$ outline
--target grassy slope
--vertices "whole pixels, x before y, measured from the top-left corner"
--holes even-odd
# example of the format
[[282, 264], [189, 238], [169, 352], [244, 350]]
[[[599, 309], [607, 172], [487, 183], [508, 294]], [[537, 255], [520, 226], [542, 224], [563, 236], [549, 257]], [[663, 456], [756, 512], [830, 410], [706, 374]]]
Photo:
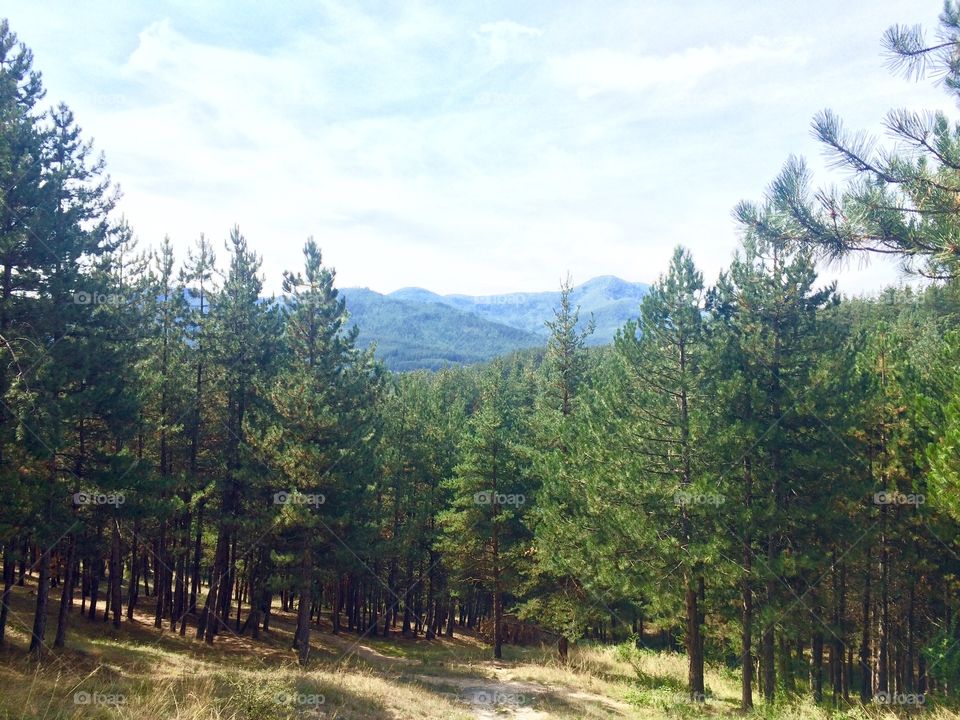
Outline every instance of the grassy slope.
[[[638, 718], [735, 716], [739, 691], [735, 675], [712, 667], [708, 675], [708, 701], [703, 709], [690, 705], [683, 693], [685, 668], [683, 656], [640, 652], [629, 658], [615, 648], [584, 645], [574, 647], [568, 667], [558, 666], [548, 649], [507, 647], [505, 661], [491, 662], [489, 649], [469, 636], [435, 641], [369, 638], [313, 632], [313, 659], [308, 669], [300, 670], [289, 647], [294, 617], [278, 613], [272, 631], [256, 642], [227, 632], [213, 646], [153, 628], [150, 616], [143, 614], [117, 632], [108, 624], [73, 616], [67, 650], [49, 655], [39, 666], [25, 656], [33, 595], [30, 585], [15, 591], [8, 644], [0, 653], [0, 718], [84, 718], [264, 720], [303, 717], [380, 720], [402, 718], [457, 720], [465, 718]], [[765, 717], [802, 718], [828, 717], [824, 711], [803, 705], [779, 708]], [[895, 717], [876, 710], [851, 709], [843, 717]], [[956, 717], [944, 711], [935, 711], [926, 717]], [[99, 702], [77, 704], [87, 693]]]

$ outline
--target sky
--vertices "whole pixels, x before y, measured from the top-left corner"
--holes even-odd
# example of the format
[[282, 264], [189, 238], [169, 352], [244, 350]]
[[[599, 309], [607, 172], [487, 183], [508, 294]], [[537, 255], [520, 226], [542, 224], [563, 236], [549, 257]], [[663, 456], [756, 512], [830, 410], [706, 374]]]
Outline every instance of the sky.
[[[279, 290], [281, 272], [301, 265], [303, 240], [313, 235], [343, 286], [365, 286], [385, 293], [407, 285], [472, 295], [554, 289], [569, 270], [576, 282], [607, 274], [650, 283], [665, 269], [674, 245], [688, 246], [709, 282], [729, 263], [740, 236], [730, 211], [740, 199], [759, 199], [790, 154], [805, 156], [821, 184], [842, 183], [846, 176], [827, 171], [820, 147], [810, 134], [810, 118], [823, 107], [835, 110], [849, 127], [882, 134], [882, 118], [893, 106], [956, 111], [950, 98], [931, 82], [912, 82], [889, 72], [879, 39], [894, 22], [935, 28], [941, 0], [688, 1], [650, 0], [575, 2], [560, 0], [449, 2], [248, 2], [19, 1], [0, 10], [34, 54], [51, 102], [65, 101], [105, 159], [124, 196], [119, 207], [146, 246], [169, 234], [181, 257], [202, 231], [220, 247], [235, 223], [262, 257], [267, 290]], [[900, 280], [895, 265], [854, 260], [842, 267], [824, 268], [823, 280], [839, 279], [841, 291], [861, 294]]]

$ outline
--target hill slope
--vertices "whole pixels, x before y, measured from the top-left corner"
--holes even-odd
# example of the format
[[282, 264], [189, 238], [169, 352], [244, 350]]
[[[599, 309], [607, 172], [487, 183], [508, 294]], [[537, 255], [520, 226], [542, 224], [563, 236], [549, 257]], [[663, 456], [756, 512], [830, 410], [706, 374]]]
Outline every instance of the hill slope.
[[[404, 288], [384, 296], [368, 289], [348, 288], [343, 291], [352, 321], [360, 327], [362, 342], [377, 341], [379, 355], [392, 370], [406, 370], [420, 368], [434, 369], [444, 365], [482, 362], [515, 350], [544, 345], [547, 337], [546, 321], [551, 320], [560, 299], [560, 291], [526, 292], [484, 296], [440, 295], [421, 288]], [[637, 316], [640, 303], [649, 288], [646, 284], [628, 282], [613, 276], [600, 276], [574, 288], [573, 302], [580, 307], [582, 325], [593, 319], [597, 328], [587, 344], [602, 345], [611, 342], [616, 331], [629, 319]]]
[[503, 325], [441, 303], [431, 302], [410, 302], [382, 295], [367, 289], [350, 288], [342, 291], [350, 314], [350, 323], [359, 326], [361, 346], [376, 341], [378, 355], [391, 370], [434, 369], [453, 364], [467, 364], [483, 362], [518, 349], [536, 347], [544, 344], [541, 337], [514, 327]]
[[[389, 294], [390, 298], [417, 303], [441, 303], [495, 322], [546, 337], [545, 322], [551, 319], [560, 299], [560, 291], [524, 292], [484, 296], [452, 295], [439, 295], [420, 288], [405, 288]], [[593, 346], [611, 343], [616, 330], [629, 319], [637, 316], [639, 305], [649, 286], [643, 283], [632, 283], [613, 276], [599, 276], [575, 287], [572, 296], [575, 304], [580, 306], [582, 322], [587, 322], [592, 314], [596, 324], [596, 331], [589, 341]]]

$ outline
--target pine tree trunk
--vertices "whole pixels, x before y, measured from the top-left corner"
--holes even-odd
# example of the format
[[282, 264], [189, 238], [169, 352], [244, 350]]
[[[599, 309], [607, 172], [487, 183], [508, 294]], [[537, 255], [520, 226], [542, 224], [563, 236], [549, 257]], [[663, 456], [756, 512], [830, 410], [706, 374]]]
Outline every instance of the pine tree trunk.
[[32, 635], [29, 650], [32, 655], [39, 658], [44, 648], [44, 642], [47, 619], [47, 610], [50, 579], [49, 565], [50, 557], [50, 548], [41, 548], [39, 560], [39, 566], [36, 604]]
[[178, 623], [186, 613], [186, 580], [187, 558], [189, 546], [190, 514], [188, 510], [180, 523], [180, 528], [177, 534], [176, 553], [177, 558], [175, 584], [173, 598], [173, 607], [170, 618], [171, 622], [171, 630], [177, 630]]
[[218, 599], [220, 603], [217, 632], [219, 633], [222, 628], [227, 630], [232, 607], [231, 598], [236, 579], [237, 535], [235, 530], [229, 533], [227, 545], [227, 565], [224, 573], [221, 577], [222, 585], [218, 593]]
[[782, 632], [778, 634], [779, 671], [784, 688], [785, 693], [792, 694], [795, 692], [795, 685], [792, 665], [791, 644], [785, 633]]
[[391, 558], [387, 581], [388, 597], [395, 599], [392, 601], [388, 601], [388, 606], [385, 610], [383, 620], [382, 636], [385, 638], [389, 636], [392, 622], [396, 615], [396, 587], [397, 563], [396, 558]]
[[247, 629], [251, 629], [251, 638], [258, 639], [260, 635], [260, 625], [262, 621], [266, 630], [266, 615], [268, 603], [268, 596], [262, 576], [262, 570], [264, 566], [263, 550], [258, 551], [258, 557], [252, 566], [250, 574], [249, 585], [250, 611], [240, 633], [245, 634]]
[[312, 559], [308, 536], [304, 542], [301, 556], [299, 598], [297, 624], [294, 639], [294, 649], [298, 650], [298, 660], [301, 665], [306, 665], [309, 656], [311, 609], [312, 573]]
[[263, 632], [269, 632], [270, 628], [269, 628], [272, 610], [273, 592], [268, 589], [264, 589], [264, 599], [262, 609], [263, 613], [262, 628]]
[[58, 613], [58, 619], [54, 647], [60, 648], [64, 647], [68, 620], [68, 615], [73, 599], [73, 574], [76, 543], [74, 534], [70, 533], [68, 540], [68, 548], [66, 561], [65, 574]]
[[411, 627], [412, 614], [410, 592], [413, 580], [413, 558], [408, 556], [405, 583], [405, 590], [403, 598], [404, 607], [403, 618], [401, 633], [403, 637], [408, 637], [411, 633], [412, 625]]
[[88, 617], [91, 621], [96, 619], [97, 604], [99, 599], [99, 588], [103, 563], [101, 554], [102, 532], [102, 527], [98, 525], [96, 534], [94, 554], [90, 567], [90, 576]]
[[833, 624], [836, 629], [832, 642], [831, 658], [832, 664], [832, 688], [834, 701], [837, 705], [843, 693], [843, 670], [845, 659], [845, 647], [843, 639], [845, 634], [844, 620], [846, 611], [845, 604], [845, 572], [843, 567], [834, 562], [834, 611]]
[[155, 593], [152, 593], [149, 582], [151, 577], [149, 557], [150, 555], [149, 551], [141, 553], [141, 570], [140, 575], [143, 581], [143, 592], [146, 597], [150, 597]]
[[[379, 617], [381, 592], [381, 585], [377, 584], [372, 590], [372, 596], [370, 600], [371, 608], [369, 622], [367, 629], [371, 636], [376, 636], [378, 632], [380, 619]], [[374, 577], [379, 579], [381, 575], [380, 559], [378, 557], [374, 564]]]
[[199, 596], [200, 588], [200, 568], [202, 556], [202, 520], [204, 505], [203, 499], [198, 504], [192, 566], [190, 596], [189, 605], [191, 613], [197, 613], [197, 600]]
[[[502, 595], [501, 574], [499, 552], [499, 538], [496, 524], [494, 524], [492, 549], [493, 555], [493, 579], [494, 595], [493, 599], [494, 623], [494, 659], [502, 659], [503, 630], [503, 616]], [[496, 514], [497, 503], [493, 503], [494, 510]]]
[[218, 611], [219, 603], [218, 596], [222, 588], [221, 576], [226, 570], [227, 539], [225, 529], [221, 527], [218, 536], [214, 559], [214, 564], [210, 583], [205, 602], [198, 625], [197, 639], [203, 637], [207, 643], [212, 643], [218, 629]]
[[908, 693], [915, 692], [914, 673], [915, 643], [916, 625], [916, 591], [915, 583], [911, 580], [909, 590], [909, 599], [907, 621], [907, 637], [905, 653], [905, 674], [906, 684], [904, 690]]
[[[860, 694], [861, 702], [866, 703], [870, 702], [873, 696], [873, 689], [871, 673], [871, 620], [870, 616], [871, 600], [871, 576], [869, 563], [865, 568], [864, 584], [861, 615], [861, 635], [859, 659], [860, 677]], [[869, 547], [866, 556], [870, 557]]]
[[78, 560], [78, 567], [80, 575], [81, 598], [80, 611], [80, 616], [84, 617], [86, 613], [86, 602], [89, 589], [89, 563], [87, 559]]
[[241, 626], [241, 616], [243, 597], [243, 589], [245, 582], [247, 571], [247, 564], [245, 560], [243, 570], [238, 578], [234, 591], [236, 603], [235, 631], [239, 633]]
[[342, 578], [338, 574], [335, 587], [335, 593], [331, 609], [331, 613], [332, 631], [335, 635], [339, 633], [341, 624], [341, 620], [340, 616], [342, 599]]
[[813, 638], [812, 645], [812, 675], [811, 682], [813, 689], [814, 702], [819, 703], [822, 701], [823, 689], [823, 675], [822, 671], [824, 638], [822, 633], [816, 633]]
[[[765, 609], [767, 613], [775, 613], [777, 606], [777, 579], [772, 575], [777, 572], [779, 547], [775, 529], [781, 509], [780, 478], [781, 469], [780, 448], [774, 443], [771, 454], [770, 463], [771, 477], [770, 498], [772, 502], [773, 518], [768, 517], [766, 565], [765, 570], [768, 576], [765, 585]], [[772, 619], [764, 627], [761, 640], [761, 649], [763, 672], [763, 691], [765, 702], [770, 705], [775, 701], [776, 689], [775, 644], [775, 628]], [[773, 356], [770, 365], [773, 383], [773, 387], [771, 391], [772, 401], [770, 409], [771, 415], [778, 420], [782, 417], [780, 377], [783, 339], [779, 313], [773, 313], [772, 320]], [[772, 247], [773, 274], [779, 274], [780, 262], [779, 249], [775, 243]]]
[[121, 537], [118, 520], [114, 520], [110, 566], [111, 603], [113, 614], [113, 626], [118, 629], [121, 624], [122, 600], [122, 575]]
[[[763, 693], [766, 703], [771, 704], [775, 701], [776, 683], [774, 626], [771, 621], [764, 626], [761, 641], [761, 660], [763, 672]], [[775, 578], [767, 578], [765, 585], [765, 600], [768, 612], [771, 612], [774, 607], [776, 592]], [[772, 533], [768, 536], [767, 567], [767, 572], [772, 573], [775, 566], [775, 540]]]
[[27, 564], [27, 559], [31, 546], [30, 541], [28, 537], [23, 537], [18, 569], [17, 585], [21, 587], [25, 586], [25, 580]]
[[160, 523], [159, 536], [154, 547], [155, 587], [156, 597], [154, 627], [161, 628], [169, 584], [164, 560], [166, 545], [166, 520]]
[[424, 575], [422, 559], [417, 568], [417, 579], [414, 585], [416, 591], [414, 609], [414, 634], [419, 635], [423, 629], [423, 579]]
[[135, 521], [131, 542], [130, 567], [130, 580], [128, 590], [127, 612], [126, 610], [128, 621], [133, 619], [139, 592], [140, 569], [138, 553], [139, 553], [139, 520]]
[[688, 692], [690, 699], [696, 702], [704, 702], [705, 698], [703, 657], [702, 652], [703, 648], [701, 640], [697, 591], [693, 584], [693, 580], [688, 573], [685, 577], [685, 585], [686, 631], [685, 636], [688, 659]]
[[[753, 707], [752, 683], [753, 669], [752, 642], [753, 607], [752, 584], [751, 578], [752, 562], [751, 540], [748, 521], [743, 533], [742, 544], [742, 552], [743, 572], [741, 582], [742, 611], [741, 616], [742, 627], [741, 644], [741, 708], [746, 712]], [[752, 501], [752, 470], [749, 458], [744, 458], [744, 503], [749, 512]]]
[[881, 540], [882, 545], [880, 575], [880, 600], [878, 634], [879, 653], [877, 667], [877, 693], [885, 693], [889, 692], [889, 667], [890, 637], [888, 583], [889, 574], [888, 569], [888, 552], [885, 535]]
[[355, 606], [354, 615], [356, 619], [355, 630], [356, 634], [361, 634], [363, 631], [363, 599], [364, 595], [363, 590], [363, 583], [358, 579], [355, 585], [355, 589], [353, 597], [354, 604]]
[[15, 578], [15, 559], [14, 554], [18, 538], [14, 537], [8, 540], [4, 548], [3, 577], [3, 587], [2, 596], [0, 596], [0, 646], [4, 643], [6, 626], [10, 607], [10, 598]]
[[434, 614], [435, 610], [434, 605], [434, 573], [433, 569], [435, 561], [435, 556], [433, 551], [431, 550], [428, 556], [429, 567], [428, 574], [428, 582], [426, 606], [427, 617], [426, 618], [426, 639], [431, 640], [435, 639], [435, 635], [433, 625], [435, 617]]
[[448, 609], [446, 621], [446, 631], [445, 633], [447, 638], [452, 638], [454, 635], [454, 625], [455, 603], [453, 596], [451, 594], [448, 598]]
[[844, 700], [848, 702], [850, 698], [851, 685], [852, 681], [854, 661], [853, 658], [853, 648], [852, 643], [847, 643], [846, 648], [846, 660], [843, 681], [843, 694]]

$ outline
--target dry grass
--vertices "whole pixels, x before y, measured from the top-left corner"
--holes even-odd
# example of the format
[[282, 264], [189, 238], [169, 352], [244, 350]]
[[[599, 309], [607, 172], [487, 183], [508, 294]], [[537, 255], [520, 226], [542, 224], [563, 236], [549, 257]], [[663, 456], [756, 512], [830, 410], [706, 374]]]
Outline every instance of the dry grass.
[[[586, 644], [573, 646], [568, 665], [558, 663], [551, 649], [507, 647], [504, 661], [492, 662], [489, 648], [474, 637], [459, 637], [432, 641], [334, 636], [326, 632], [313, 633], [313, 660], [305, 670], [297, 666], [290, 645], [293, 617], [278, 612], [273, 630], [257, 642], [227, 633], [211, 645], [154, 628], [148, 615], [139, 616], [116, 633], [109, 625], [73, 615], [68, 648], [36, 662], [25, 655], [32, 596], [30, 587], [16, 589], [8, 641], [0, 651], [0, 718], [167, 720], [274, 720], [297, 718], [461, 720], [467, 718], [567, 719], [740, 717], [738, 677], [726, 668], [708, 667], [706, 703], [690, 703], [684, 691], [686, 669], [683, 655]], [[833, 710], [800, 700], [770, 708], [758, 708], [750, 717], [783, 720], [877, 720], [911, 716], [939, 720], [959, 717], [948, 709], [928, 707], [916, 712], [897, 714], [879, 706]]]

